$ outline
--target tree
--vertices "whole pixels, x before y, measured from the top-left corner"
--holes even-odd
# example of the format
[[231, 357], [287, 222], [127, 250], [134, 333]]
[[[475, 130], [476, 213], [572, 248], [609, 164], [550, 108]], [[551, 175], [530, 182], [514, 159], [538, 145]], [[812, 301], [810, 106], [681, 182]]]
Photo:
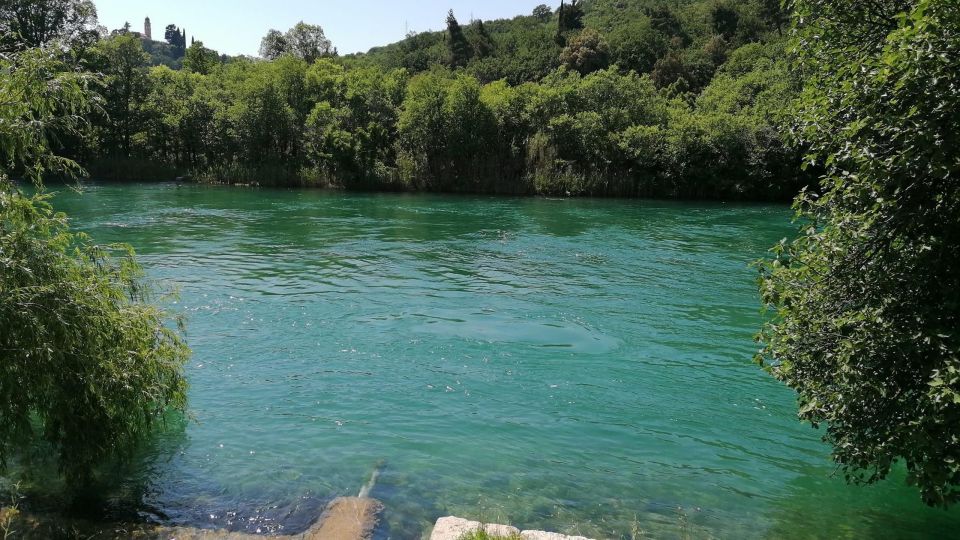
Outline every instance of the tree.
[[311, 64], [319, 58], [332, 55], [333, 49], [331, 41], [327, 39], [322, 28], [318, 25], [310, 25], [301, 21], [288, 31], [285, 36], [287, 44], [291, 53]]
[[448, 65], [453, 68], [463, 67], [468, 64], [472, 56], [473, 52], [472, 48], [456, 18], [452, 10], [450, 10], [446, 19], [447, 29], [447, 33], [446, 40], [448, 52]]
[[104, 108], [109, 116], [108, 125], [108, 146], [121, 151], [123, 157], [130, 157], [132, 136], [140, 121], [141, 104], [147, 93], [147, 65], [149, 57], [143, 50], [140, 40], [128, 34], [115, 36], [100, 42], [96, 48], [98, 59], [98, 68], [105, 74], [103, 95], [105, 99]]
[[558, 15], [558, 34], [562, 35], [568, 32], [580, 30], [584, 27], [583, 22], [584, 12], [578, 0], [571, 0], [570, 4], [566, 5], [562, 0]]
[[561, 64], [584, 75], [608, 67], [610, 54], [608, 44], [600, 33], [592, 29], [587, 29], [574, 38], [561, 52], [560, 59]]
[[165, 39], [173, 48], [178, 58], [182, 57], [185, 53], [186, 48], [185, 35], [182, 34], [176, 25], [170, 24], [165, 29]]
[[283, 32], [271, 28], [261, 41], [259, 52], [261, 57], [269, 60], [273, 60], [278, 58], [284, 54], [290, 51], [290, 46]]
[[10, 98], [8, 106], [0, 107], [0, 144], [6, 159], [0, 163], [0, 266], [0, 349], [5, 353], [0, 367], [0, 465], [6, 465], [17, 449], [39, 444], [48, 448], [71, 487], [88, 487], [98, 465], [130, 457], [137, 446], [161, 423], [168, 409], [184, 410], [186, 395], [183, 365], [189, 353], [179, 334], [164, 325], [165, 313], [145, 301], [151, 290], [139, 279], [142, 274], [129, 247], [95, 245], [87, 236], [70, 231], [65, 215], [53, 212], [45, 195], [26, 196], [6, 180], [12, 170], [24, 171], [42, 192], [41, 175], [49, 171], [79, 171], [78, 164], [52, 154], [51, 134], [81, 129], [93, 102], [88, 76], [76, 73], [58, 62], [55, 51], [34, 49], [11, 57], [0, 57], [0, 71], [10, 76], [0, 78], [0, 95]]
[[759, 9], [760, 16], [769, 24], [776, 28], [778, 35], [782, 35], [782, 28], [787, 23], [789, 15], [787, 10], [784, 6], [783, 0], [760, 0]]
[[89, 45], [97, 39], [97, 12], [92, 2], [88, 0], [2, 0], [0, 5], [0, 47], [6, 49], [15, 48], [20, 49], [43, 46], [55, 40], [63, 41], [67, 46]]
[[673, 12], [667, 5], [658, 5], [651, 8], [645, 9], [645, 14], [649, 17], [651, 26], [658, 31], [671, 38], [678, 37], [685, 41], [687, 39], [681, 22]]
[[934, 0], [880, 0], [863, 4], [836, 0], [801, 0], [796, 3], [799, 37], [796, 45], [805, 79], [796, 133], [811, 150], [806, 160], [825, 169], [819, 193], [803, 193], [794, 204], [802, 226], [798, 238], [775, 247], [773, 259], [761, 264], [761, 292], [775, 315], [758, 336], [764, 347], [757, 359], [775, 376], [797, 391], [800, 417], [816, 426], [826, 424], [825, 440], [833, 445], [833, 457], [852, 483], [874, 483], [887, 477], [898, 462], [904, 463], [909, 483], [917, 486], [926, 504], [947, 507], [960, 497], [960, 250], [960, 98], [960, 5]]
[[180, 36], [180, 32], [178, 27], [174, 24], [170, 24], [165, 27], [165, 31], [164, 38], [170, 45], [175, 46], [179, 46]]
[[477, 190], [479, 181], [488, 179], [481, 168], [497, 155], [496, 126], [492, 111], [480, 100], [481, 88], [476, 79], [462, 74], [452, 79], [431, 73], [412, 78], [397, 126], [401, 148], [401, 172], [408, 184], [419, 185], [425, 188], [459, 191]]
[[214, 67], [220, 64], [220, 57], [217, 51], [212, 50], [205, 47], [202, 41], [194, 41], [186, 51], [183, 62], [183, 66], [186, 70], [204, 75], [209, 74]]
[[713, 5], [711, 12], [711, 21], [714, 32], [728, 40], [735, 35], [739, 25], [740, 19], [740, 15], [734, 7], [725, 3], [718, 3]]
[[474, 24], [475, 30], [475, 35], [472, 41], [472, 47], [477, 58], [484, 58], [490, 55], [494, 50], [494, 43], [492, 38], [487, 31], [485, 26], [482, 21], [478, 19]]
[[553, 10], [546, 4], [542, 4], [537, 6], [533, 9], [532, 16], [536, 18], [541, 22], [545, 22], [549, 21], [553, 14]]
[[668, 50], [668, 41], [665, 35], [653, 28], [649, 21], [642, 21], [637, 23], [623, 24], [607, 35], [610, 45], [612, 61], [617, 64], [623, 69], [636, 71], [640, 73], [650, 72], [659, 58], [666, 54]]

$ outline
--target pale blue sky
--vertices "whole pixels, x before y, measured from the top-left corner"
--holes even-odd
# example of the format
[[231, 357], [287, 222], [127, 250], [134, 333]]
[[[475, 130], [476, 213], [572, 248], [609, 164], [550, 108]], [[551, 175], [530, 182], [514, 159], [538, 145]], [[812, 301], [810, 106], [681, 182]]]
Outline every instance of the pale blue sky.
[[530, 14], [536, 5], [546, 3], [555, 8], [551, 0], [418, 0], [402, 1], [368, 0], [94, 0], [101, 24], [112, 30], [120, 27], [128, 20], [134, 31], [142, 31], [144, 17], [151, 17], [154, 40], [162, 40], [165, 27], [171, 23], [187, 29], [188, 35], [203, 41], [206, 46], [227, 54], [256, 54], [262, 37], [271, 27], [284, 31], [301, 20], [322, 26], [327, 36], [342, 54], [365, 51], [374, 46], [388, 44], [402, 39], [406, 28], [417, 31], [443, 29], [447, 11], [452, 8], [461, 23], [469, 22], [471, 15], [486, 20]]

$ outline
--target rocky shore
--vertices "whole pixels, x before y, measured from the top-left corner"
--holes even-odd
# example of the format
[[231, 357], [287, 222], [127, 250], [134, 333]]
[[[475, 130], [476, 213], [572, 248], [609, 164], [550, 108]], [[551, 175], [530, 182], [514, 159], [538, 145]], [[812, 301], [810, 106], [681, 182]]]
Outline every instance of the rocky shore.
[[[95, 524], [45, 519], [41, 517], [14, 512], [15, 517], [8, 521], [3, 518], [11, 509], [0, 510], [0, 530], [0, 538], [3, 532], [12, 531], [11, 537], [28, 539], [75, 538], [114, 540], [261, 540], [267, 538], [281, 540], [373, 540], [378, 532], [384, 507], [378, 500], [367, 497], [341, 497], [330, 502], [316, 522], [306, 531], [300, 534], [281, 536], [267, 536], [221, 530], [178, 527], [165, 527], [145, 525]], [[451, 516], [438, 519], [429, 538], [431, 540], [457, 540], [470, 533], [482, 530], [494, 537], [529, 540], [591, 540], [581, 536], [569, 536], [552, 532], [523, 530], [507, 525], [481, 523]]]
[[[36, 539], [63, 538], [91, 538], [108, 540], [265, 540], [266, 536], [226, 531], [178, 527], [158, 527], [145, 525], [131, 526], [117, 524], [111, 526], [82, 523], [65, 523], [59, 520], [50, 520], [28, 515], [19, 515], [8, 524], [14, 538]], [[283, 540], [371, 540], [380, 522], [383, 506], [378, 500], [365, 497], [342, 497], [331, 501], [317, 521], [306, 531], [300, 534], [283, 536], [273, 536], [268, 538]]]

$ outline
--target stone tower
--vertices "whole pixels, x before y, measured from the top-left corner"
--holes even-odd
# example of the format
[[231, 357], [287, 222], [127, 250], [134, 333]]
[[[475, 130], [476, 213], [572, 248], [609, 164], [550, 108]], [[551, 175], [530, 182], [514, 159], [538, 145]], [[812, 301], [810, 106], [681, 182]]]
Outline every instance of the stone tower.
[[149, 17], [146, 17], [144, 23], [144, 37], [149, 40], [152, 40], [152, 35], [151, 22]]

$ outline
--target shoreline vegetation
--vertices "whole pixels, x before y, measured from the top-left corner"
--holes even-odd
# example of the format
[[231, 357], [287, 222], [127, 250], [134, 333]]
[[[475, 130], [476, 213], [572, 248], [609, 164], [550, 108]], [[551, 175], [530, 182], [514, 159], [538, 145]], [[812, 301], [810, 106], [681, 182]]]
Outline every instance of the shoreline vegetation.
[[[354, 191], [370, 191], [788, 201], [816, 175], [800, 169], [804, 149], [789, 138], [791, 107], [802, 87], [798, 74], [789, 68], [790, 50], [783, 30], [785, 11], [757, 0], [691, 0], [675, 4], [652, 0], [591, 0], [552, 8], [542, 5], [530, 15], [461, 25], [452, 11], [447, 16], [445, 31], [412, 34], [401, 42], [360, 54], [338, 56], [318, 26], [299, 25], [285, 35], [273, 30], [264, 39], [262, 59], [224, 57], [198, 43], [183, 49], [181, 70], [150, 55], [158, 49], [128, 30], [119, 30], [78, 52], [73, 65], [104, 76], [102, 101], [83, 132], [61, 140], [57, 152], [81, 163], [95, 179], [154, 181], [190, 177], [198, 182], [286, 187], [332, 187]], [[290, 42], [309, 29], [314, 48], [306, 52]]]

